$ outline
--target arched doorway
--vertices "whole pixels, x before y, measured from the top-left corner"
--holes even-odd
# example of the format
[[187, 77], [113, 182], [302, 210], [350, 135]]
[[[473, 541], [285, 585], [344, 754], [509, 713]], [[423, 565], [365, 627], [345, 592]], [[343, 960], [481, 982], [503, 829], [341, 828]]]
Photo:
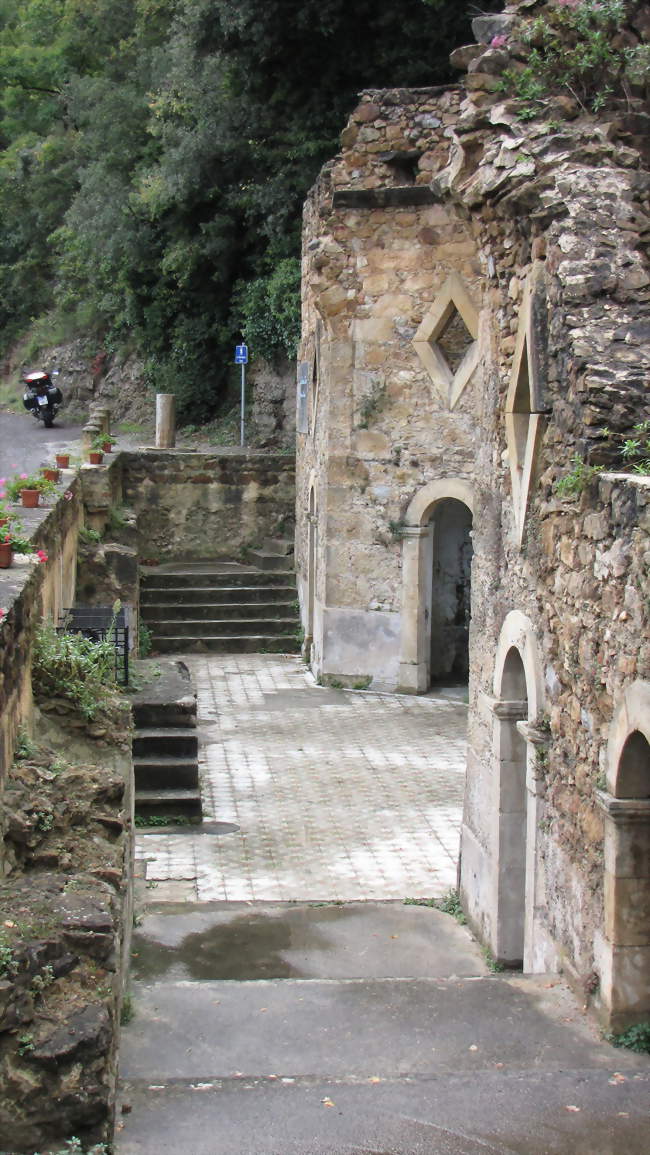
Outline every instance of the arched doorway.
[[407, 692], [425, 692], [433, 684], [467, 681], [469, 669], [469, 623], [471, 600], [471, 581], [473, 492], [469, 484], [461, 479], [441, 479], [426, 486], [415, 495], [408, 508], [402, 530], [402, 581], [400, 689]]
[[[511, 611], [504, 620], [496, 650], [493, 685], [494, 699], [484, 699], [493, 716], [490, 818], [485, 828], [489, 841], [491, 896], [489, 900], [489, 939], [493, 955], [502, 963], [514, 966], [522, 964], [526, 971], [537, 972], [553, 969], [556, 963], [554, 947], [545, 934], [543, 904], [537, 905], [538, 889], [542, 886], [537, 859], [539, 828], [545, 785], [543, 768], [545, 759], [539, 755], [548, 742], [548, 733], [538, 724], [544, 715], [544, 684], [541, 659], [534, 628], [530, 619], [519, 611]], [[461, 889], [466, 892], [470, 878], [461, 872]]]
[[429, 684], [450, 683], [467, 683], [469, 675], [469, 628], [471, 607], [472, 517], [470, 509], [462, 502], [452, 497], [441, 501], [434, 506], [430, 522], [432, 534], [432, 555], [429, 623]]
[[600, 962], [601, 993], [608, 1024], [616, 1031], [650, 1018], [650, 683], [638, 681], [627, 688], [614, 713], [608, 749], [608, 790], [599, 792], [598, 800], [604, 813], [604, 840], [605, 874], [604, 878], [605, 952]]

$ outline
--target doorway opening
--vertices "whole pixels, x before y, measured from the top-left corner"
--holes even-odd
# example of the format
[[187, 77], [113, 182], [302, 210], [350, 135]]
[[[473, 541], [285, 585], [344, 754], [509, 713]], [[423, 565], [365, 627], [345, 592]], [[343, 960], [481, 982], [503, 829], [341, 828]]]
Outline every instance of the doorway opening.
[[429, 645], [429, 685], [434, 686], [441, 684], [466, 684], [469, 677], [469, 630], [471, 610], [472, 516], [470, 509], [461, 501], [447, 497], [436, 504], [431, 515], [431, 588], [429, 619], [430, 628]]

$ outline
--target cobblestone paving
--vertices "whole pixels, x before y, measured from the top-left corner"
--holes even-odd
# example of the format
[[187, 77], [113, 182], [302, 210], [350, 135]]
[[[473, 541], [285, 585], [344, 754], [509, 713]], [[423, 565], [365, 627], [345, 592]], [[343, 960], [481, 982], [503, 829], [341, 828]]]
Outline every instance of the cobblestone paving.
[[[138, 836], [138, 857], [146, 859], [148, 884], [156, 889], [155, 901], [385, 900], [416, 896], [439, 896], [455, 885], [464, 778], [466, 706], [457, 699], [341, 691], [316, 687], [298, 657], [272, 655], [184, 656], [197, 686], [205, 831], [187, 827], [176, 833], [143, 833]], [[239, 830], [226, 833], [209, 823], [235, 823]]]

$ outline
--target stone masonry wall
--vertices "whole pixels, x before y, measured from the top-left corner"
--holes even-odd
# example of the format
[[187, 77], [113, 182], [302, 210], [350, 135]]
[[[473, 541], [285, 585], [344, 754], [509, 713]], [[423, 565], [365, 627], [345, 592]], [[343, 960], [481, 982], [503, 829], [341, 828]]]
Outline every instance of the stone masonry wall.
[[295, 464], [293, 454], [241, 451], [206, 453], [176, 453], [172, 451], [157, 451], [144, 454], [124, 453], [120, 455], [122, 499], [135, 514], [137, 523], [137, 548], [141, 559], [171, 560], [175, 558], [194, 559], [223, 556], [236, 557], [245, 547], [260, 545], [264, 539], [279, 533], [293, 518]]

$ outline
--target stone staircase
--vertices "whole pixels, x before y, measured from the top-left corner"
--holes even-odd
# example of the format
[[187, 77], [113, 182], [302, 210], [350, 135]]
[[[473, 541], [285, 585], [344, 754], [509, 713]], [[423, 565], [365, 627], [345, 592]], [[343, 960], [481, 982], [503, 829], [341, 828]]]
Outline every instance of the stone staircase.
[[[132, 696], [132, 708], [135, 730], [132, 743], [135, 789], [135, 812], [137, 817], [182, 818], [200, 822], [202, 814], [198, 767], [197, 704], [187, 669], [181, 662], [168, 662], [147, 686]], [[139, 667], [146, 667], [147, 663], [139, 662]]]
[[291, 541], [265, 542], [261, 550], [250, 550], [246, 558], [251, 564], [223, 561], [183, 563], [170, 563], [141, 571], [140, 614], [142, 623], [150, 630], [152, 653], [235, 652], [297, 652], [300, 648], [299, 625]]

